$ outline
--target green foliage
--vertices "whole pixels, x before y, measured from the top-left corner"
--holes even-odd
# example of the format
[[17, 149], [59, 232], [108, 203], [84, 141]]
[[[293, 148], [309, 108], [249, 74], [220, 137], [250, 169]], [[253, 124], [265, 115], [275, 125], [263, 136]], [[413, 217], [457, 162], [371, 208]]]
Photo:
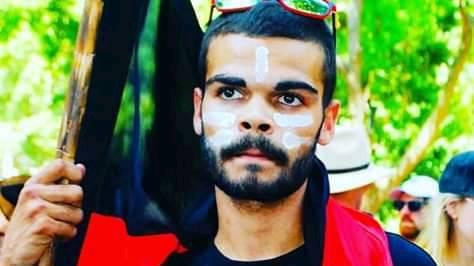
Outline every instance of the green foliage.
[[[362, 85], [370, 92], [371, 118], [371, 131], [373, 139], [375, 160], [395, 167], [428, 118], [434, 110], [450, 73], [450, 67], [458, 54], [461, 34], [461, 24], [457, 1], [433, 1], [417, 0], [406, 2], [391, 0], [379, 1], [378, 0], [364, 1], [361, 34], [362, 60]], [[452, 156], [460, 151], [473, 148], [474, 124], [472, 103], [474, 102], [472, 85], [467, 80], [471, 80], [473, 61], [471, 57], [451, 103], [448, 118], [442, 126], [440, 136], [412, 173], [438, 178], [447, 162]], [[347, 21], [344, 13], [340, 20], [339, 41], [347, 43]], [[387, 221], [394, 213], [390, 204], [385, 203], [378, 214], [380, 220]], [[338, 96], [344, 97], [347, 92], [347, 85], [339, 81]], [[347, 55], [347, 44], [340, 44], [338, 54]], [[343, 111], [347, 117], [347, 109]]]
[[[380, 1], [371, 0], [363, 2], [361, 30], [362, 64], [362, 86], [370, 92], [371, 118], [371, 128], [375, 144], [375, 156], [377, 160], [394, 165], [398, 162], [410, 143], [415, 138], [423, 124], [432, 113], [438, 101], [438, 96], [446, 82], [449, 68], [458, 52], [460, 37], [460, 17], [456, 2], [452, 1], [435, 1], [417, 0], [406, 2], [391, 0]], [[441, 147], [450, 151], [443, 153], [442, 159], [430, 164], [424, 162], [420, 165], [444, 165], [446, 159], [456, 151], [463, 148], [450, 145], [456, 138], [473, 135], [472, 110], [472, 93], [461, 94], [467, 90], [473, 90], [467, 83], [462, 83], [457, 90], [450, 111], [450, 117], [442, 130], [441, 139], [449, 140]], [[354, 12], [347, 8], [348, 1], [341, 1], [345, 8], [338, 13], [338, 55], [348, 56], [348, 45], [347, 12]], [[347, 85], [340, 75], [336, 97], [342, 99], [344, 118], [349, 116], [344, 107], [347, 103]], [[429, 172], [434, 176], [439, 176], [440, 167], [431, 169], [417, 168], [417, 172], [421, 170]], [[425, 162], [441, 156], [433, 150], [426, 156]], [[472, 75], [472, 71], [465, 71], [464, 76]], [[473, 64], [472, 59], [469, 64]]]
[[0, 135], [2, 143], [0, 147], [0, 177], [24, 172], [28, 172], [54, 156], [57, 136], [64, 103], [64, 97], [72, 62], [72, 57], [78, 25], [78, 7], [75, 1], [70, 0], [62, 1], [46, 0], [28, 1], [24, 3], [11, 0], [2, 1], [0, 9], [0, 72]]
[[[150, 1], [148, 12], [145, 21], [145, 26], [141, 33], [137, 50], [134, 56], [138, 57], [138, 70], [140, 77], [140, 105], [141, 131], [141, 140], [143, 145], [145, 136], [151, 128], [153, 120], [155, 107], [153, 100], [152, 94], [154, 83], [154, 74], [156, 67], [154, 60], [155, 54], [155, 42], [157, 31], [157, 23], [160, 5], [159, 1]], [[129, 154], [129, 149], [131, 145], [131, 139], [133, 123], [132, 124], [134, 113], [133, 88], [130, 79], [125, 86], [114, 133], [116, 139], [114, 144], [121, 154]], [[134, 63], [131, 68], [137, 67]]]

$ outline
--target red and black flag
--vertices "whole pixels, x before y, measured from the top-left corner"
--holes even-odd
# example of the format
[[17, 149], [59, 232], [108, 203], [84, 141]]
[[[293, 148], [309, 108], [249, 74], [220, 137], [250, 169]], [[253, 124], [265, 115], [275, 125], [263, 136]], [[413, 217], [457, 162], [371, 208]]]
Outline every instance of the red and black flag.
[[[103, 11], [97, 34], [96, 46], [86, 107], [80, 132], [75, 161], [83, 164], [88, 168], [82, 184], [84, 191], [83, 207], [85, 216], [83, 223], [79, 225], [78, 235], [72, 241], [55, 243], [55, 265], [68, 266], [77, 265], [92, 212], [118, 218], [126, 224], [125, 233], [131, 236], [139, 236], [174, 231], [181, 212], [197, 192], [189, 188], [196, 188], [199, 142], [192, 129], [192, 89], [197, 86], [197, 63], [202, 33], [190, 0], [104, 0]], [[13, 203], [21, 186], [3, 187], [1, 193]]]

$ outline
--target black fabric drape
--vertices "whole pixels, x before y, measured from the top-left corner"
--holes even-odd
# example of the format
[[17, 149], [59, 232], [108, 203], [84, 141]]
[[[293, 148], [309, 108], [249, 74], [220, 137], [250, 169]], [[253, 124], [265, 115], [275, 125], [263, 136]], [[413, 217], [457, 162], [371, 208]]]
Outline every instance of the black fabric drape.
[[[55, 265], [67, 266], [76, 265], [91, 212], [120, 216], [132, 227], [128, 228], [131, 233], [136, 234], [159, 232], [165, 228], [157, 217], [135, 216], [137, 209], [129, 210], [138, 203], [149, 204], [158, 203], [164, 213], [172, 219], [171, 224], [177, 221], [183, 208], [196, 193], [197, 178], [199, 141], [192, 131], [192, 89], [197, 85], [197, 61], [202, 34], [191, 4], [189, 0], [160, 0], [155, 56], [156, 71], [153, 96], [156, 108], [154, 115], [152, 129], [146, 137], [144, 175], [143, 179], [146, 195], [136, 195], [128, 186], [132, 184], [130, 172], [118, 166], [127, 160], [135, 160], [127, 155], [117, 155], [111, 144], [115, 136], [113, 135], [132, 56], [142, 29], [149, 0], [105, 0], [103, 17], [100, 25], [87, 107], [80, 136], [76, 160], [86, 165], [87, 173], [82, 184], [84, 191], [84, 200], [83, 205], [85, 216], [84, 222], [79, 226], [78, 235], [74, 240], [57, 244]], [[210, 188], [203, 184], [204, 190]]]
[[78, 236], [69, 242], [57, 243], [55, 265], [67, 266], [76, 265], [88, 221], [89, 216], [92, 211], [102, 211], [100, 200], [103, 194], [107, 194], [107, 181], [109, 177], [105, 175], [106, 160], [115, 124], [124, 86], [126, 80], [133, 49], [135, 45], [144, 16], [143, 12], [148, 4], [148, 0], [104, 0], [103, 16], [99, 26], [98, 36], [86, 111], [83, 120], [76, 157], [76, 161], [86, 164], [87, 172], [82, 184], [84, 191], [84, 198], [83, 207], [85, 216], [84, 221], [79, 227]]
[[193, 104], [192, 99], [193, 88], [198, 84], [197, 63], [202, 33], [190, 1], [186, 0], [174, 0], [172, 1], [162, 1], [160, 7], [161, 13], [158, 23], [158, 36], [156, 44], [156, 54], [157, 70], [154, 99], [156, 106], [153, 127], [147, 139], [145, 162], [145, 169], [144, 186], [146, 191], [163, 209], [176, 222], [182, 210], [195, 195], [201, 183], [198, 179], [199, 174], [199, 140], [194, 133], [192, 125]]

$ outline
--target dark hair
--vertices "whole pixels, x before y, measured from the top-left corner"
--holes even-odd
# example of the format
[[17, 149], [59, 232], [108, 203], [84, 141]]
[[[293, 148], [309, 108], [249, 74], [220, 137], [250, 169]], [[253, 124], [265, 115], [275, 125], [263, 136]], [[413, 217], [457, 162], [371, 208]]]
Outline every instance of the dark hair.
[[208, 49], [211, 42], [215, 37], [227, 34], [243, 34], [250, 37], [282, 37], [299, 40], [314, 42], [322, 46], [325, 56], [325, 61], [323, 65], [324, 85], [323, 105], [327, 106], [332, 98], [336, 82], [336, 65], [334, 41], [333, 37], [326, 23], [322, 20], [309, 18], [286, 11], [281, 5], [275, 2], [262, 1], [248, 11], [225, 14], [221, 15], [210, 24], [208, 29], [205, 34], [201, 46], [198, 68], [201, 89], [205, 89], [205, 78], [207, 70], [207, 59]]

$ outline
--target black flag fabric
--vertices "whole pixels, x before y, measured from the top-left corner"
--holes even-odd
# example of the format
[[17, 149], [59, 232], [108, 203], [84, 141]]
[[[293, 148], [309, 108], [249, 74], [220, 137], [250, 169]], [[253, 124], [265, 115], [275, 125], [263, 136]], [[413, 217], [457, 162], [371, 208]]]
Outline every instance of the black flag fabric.
[[[78, 236], [71, 241], [58, 243], [55, 252], [55, 265], [65, 266], [76, 265], [91, 212], [115, 216], [125, 220], [130, 234], [139, 235], [172, 230], [182, 211], [195, 194], [188, 188], [198, 183], [196, 179], [198, 166], [198, 140], [192, 130], [192, 89], [197, 85], [197, 61], [202, 33], [190, 1], [186, 0], [105, 0], [102, 20], [99, 26], [97, 46], [88, 98], [88, 103], [81, 130], [76, 160], [86, 165], [87, 172], [83, 182], [84, 196], [83, 206], [85, 218], [78, 231]], [[144, 46], [140, 42], [151, 43], [151, 48]]]

